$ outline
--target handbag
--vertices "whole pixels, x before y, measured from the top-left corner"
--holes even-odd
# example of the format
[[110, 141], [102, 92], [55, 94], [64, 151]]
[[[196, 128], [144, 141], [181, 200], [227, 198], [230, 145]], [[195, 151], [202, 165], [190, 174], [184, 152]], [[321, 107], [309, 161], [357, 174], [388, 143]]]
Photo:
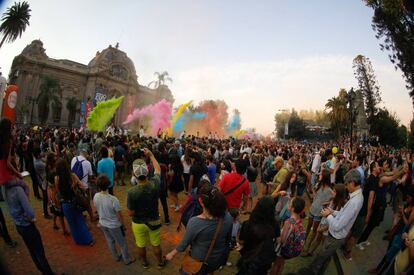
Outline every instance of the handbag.
[[74, 193], [74, 195], [72, 199], [72, 206], [74, 207], [81, 212], [83, 212], [89, 209], [90, 205], [89, 203], [89, 199], [86, 192], [77, 184], [73, 184], [72, 188]]
[[191, 275], [196, 274], [201, 270], [204, 265], [207, 265], [207, 261], [212, 251], [215, 244], [223, 222], [223, 219], [221, 218], [218, 223], [214, 236], [211, 242], [207, 253], [203, 261], [198, 261], [200, 260], [195, 259], [188, 254], [185, 255], [182, 262], [181, 269], [185, 272]]

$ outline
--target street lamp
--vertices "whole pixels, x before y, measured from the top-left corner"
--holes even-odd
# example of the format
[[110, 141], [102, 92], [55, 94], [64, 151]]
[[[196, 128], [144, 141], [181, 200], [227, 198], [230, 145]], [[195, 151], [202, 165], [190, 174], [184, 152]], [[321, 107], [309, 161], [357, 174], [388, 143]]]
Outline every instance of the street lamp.
[[355, 118], [357, 114], [357, 111], [354, 105], [355, 103], [356, 94], [352, 87], [351, 89], [347, 94], [348, 111], [350, 119], [350, 146], [352, 151], [353, 143], [353, 126]]

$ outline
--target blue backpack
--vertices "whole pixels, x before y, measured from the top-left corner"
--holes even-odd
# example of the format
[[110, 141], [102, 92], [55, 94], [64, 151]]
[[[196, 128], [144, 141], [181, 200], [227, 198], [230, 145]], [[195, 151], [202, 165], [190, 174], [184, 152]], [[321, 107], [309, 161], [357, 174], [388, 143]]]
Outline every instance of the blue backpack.
[[180, 221], [176, 230], [179, 231], [182, 223], [186, 228], [189, 220], [193, 217], [198, 215], [202, 213], [202, 208], [198, 200], [196, 195], [193, 194], [187, 201], [183, 208]]
[[83, 169], [82, 162], [85, 160], [79, 161], [78, 157], [76, 157], [76, 162], [73, 167], [72, 170], [72, 172], [76, 174], [81, 181], [84, 177], [83, 173]]

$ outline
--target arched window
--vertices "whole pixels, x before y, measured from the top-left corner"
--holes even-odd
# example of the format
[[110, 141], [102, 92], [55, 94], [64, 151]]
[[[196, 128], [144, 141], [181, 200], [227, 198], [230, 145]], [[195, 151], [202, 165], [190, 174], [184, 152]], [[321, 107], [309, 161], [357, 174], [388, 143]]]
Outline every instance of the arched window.
[[111, 68], [110, 74], [115, 77], [126, 81], [128, 80], [128, 73], [127, 69], [123, 66], [118, 64], [114, 65]]

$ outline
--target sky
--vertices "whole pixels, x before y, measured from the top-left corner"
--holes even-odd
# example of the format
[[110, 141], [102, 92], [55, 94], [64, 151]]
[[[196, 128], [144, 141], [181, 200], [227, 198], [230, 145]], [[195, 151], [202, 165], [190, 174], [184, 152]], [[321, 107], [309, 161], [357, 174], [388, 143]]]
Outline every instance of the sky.
[[[177, 106], [192, 99], [196, 102], [207, 99], [221, 99], [227, 102], [230, 111], [235, 108], [240, 109], [243, 128], [254, 128], [262, 134], [268, 134], [274, 130], [274, 116], [278, 109], [323, 109], [327, 99], [337, 95], [340, 88], [350, 89], [357, 86], [352, 67], [353, 58], [359, 54], [370, 58], [379, 84], [384, 106], [397, 114], [403, 124], [407, 125], [412, 117], [412, 106], [401, 71], [396, 71], [388, 58], [388, 53], [380, 50], [379, 43], [371, 26], [372, 10], [364, 5], [363, 0], [305, 0], [289, 1], [275, 0], [271, 1], [233, 0], [176, 0], [172, 1], [150, 0], [131, 1], [87, 0], [58, 1], [28, 0], [32, 13], [29, 26], [21, 38], [10, 44], [5, 44], [0, 50], [0, 66], [4, 76], [8, 74], [13, 59], [34, 39], [42, 39], [47, 56], [58, 59], [67, 59], [86, 64], [94, 57], [96, 52], [119, 42], [121, 50], [125, 51], [134, 63], [140, 84], [146, 85], [154, 79], [154, 72], [168, 71], [174, 82], [168, 84], [173, 93]], [[15, 1], [1, 1], [0, 13]]]

